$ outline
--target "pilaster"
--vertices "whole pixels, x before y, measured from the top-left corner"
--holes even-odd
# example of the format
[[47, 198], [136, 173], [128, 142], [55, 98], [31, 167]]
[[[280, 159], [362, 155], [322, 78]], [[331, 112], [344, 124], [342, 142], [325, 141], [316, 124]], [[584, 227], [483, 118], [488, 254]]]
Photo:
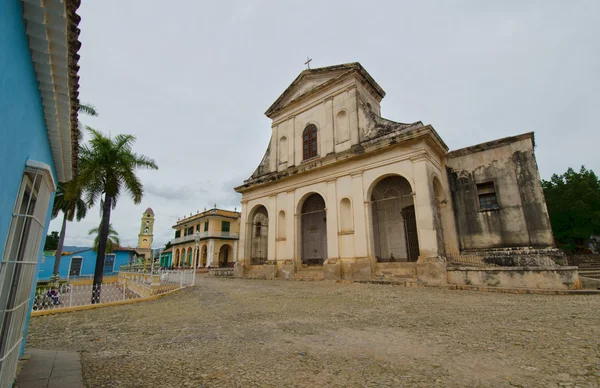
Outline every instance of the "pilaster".
[[337, 220], [337, 205], [336, 184], [335, 180], [326, 181], [326, 187], [327, 207], [326, 211], [327, 223], [327, 258], [339, 258], [339, 248]]

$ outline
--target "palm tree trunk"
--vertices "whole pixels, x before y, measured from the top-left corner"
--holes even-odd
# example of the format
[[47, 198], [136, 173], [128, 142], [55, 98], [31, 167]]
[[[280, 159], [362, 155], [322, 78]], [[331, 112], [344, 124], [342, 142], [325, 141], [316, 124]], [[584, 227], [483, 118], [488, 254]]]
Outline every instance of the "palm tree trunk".
[[93, 281], [92, 304], [100, 303], [101, 287], [103, 278], [103, 274], [105, 259], [109, 229], [110, 221], [110, 215], [112, 204], [112, 196], [105, 195], [102, 214], [102, 218], [100, 226], [97, 256]]
[[[56, 252], [55, 255], [55, 259], [53, 271], [53, 276], [59, 276], [59, 268], [63, 250], [65, 235], [67, 219], [67, 214], [65, 211], [64, 215], [60, 234]], [[55, 280], [58, 281], [58, 279]]]

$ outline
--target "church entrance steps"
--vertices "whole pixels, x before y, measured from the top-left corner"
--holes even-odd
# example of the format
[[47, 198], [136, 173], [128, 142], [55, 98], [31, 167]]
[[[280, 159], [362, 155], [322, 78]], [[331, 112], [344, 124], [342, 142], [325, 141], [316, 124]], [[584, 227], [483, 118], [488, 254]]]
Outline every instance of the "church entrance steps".
[[583, 254], [581, 255], [576, 255], [569, 257], [569, 264], [572, 265], [578, 266], [578, 272], [580, 277], [584, 277], [596, 279], [600, 279], [600, 254]]
[[354, 283], [372, 284], [387, 285], [394, 285], [408, 287], [421, 287], [426, 286], [426, 284], [417, 280], [416, 278], [379, 278], [377, 279], [353, 280]]
[[578, 271], [580, 277], [585, 277], [589, 278], [600, 279], [600, 269], [593, 270], [589, 269], [584, 269], [580, 268]]
[[256, 279], [266, 279], [266, 277], [263, 265], [254, 265], [250, 266], [246, 275], [247, 278]]
[[233, 276], [233, 268], [212, 268], [207, 272], [209, 272], [209, 276], [217, 276], [222, 277]]
[[294, 280], [307, 281], [320, 281], [324, 279], [323, 267], [313, 267], [307, 266], [309, 267], [304, 267], [294, 274]]

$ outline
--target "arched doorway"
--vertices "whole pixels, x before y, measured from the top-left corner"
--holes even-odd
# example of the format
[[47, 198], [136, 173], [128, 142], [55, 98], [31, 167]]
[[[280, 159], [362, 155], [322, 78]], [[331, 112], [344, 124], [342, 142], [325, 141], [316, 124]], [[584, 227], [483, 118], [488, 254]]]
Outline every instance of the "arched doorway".
[[192, 258], [193, 260], [192, 253], [192, 248], [190, 247], [188, 247], [187, 252], [185, 264], [187, 266], [191, 266], [192, 264]]
[[230, 263], [233, 264], [230, 259], [230, 255], [232, 251], [232, 247], [229, 245], [223, 245], [220, 249], [219, 253], [218, 260], [219, 267], [226, 267], [230, 266]]
[[207, 255], [208, 257], [207, 250], [207, 245], [203, 245], [201, 249], [201, 265], [202, 267], [206, 267], [207, 263]]
[[315, 193], [306, 198], [302, 206], [301, 213], [301, 250], [302, 264], [307, 265], [322, 265], [327, 257], [327, 241], [326, 220], [325, 201], [320, 195]]
[[414, 203], [410, 183], [402, 176], [391, 176], [381, 180], [374, 188], [371, 196], [373, 232], [375, 255], [378, 262], [413, 262], [418, 260], [419, 254], [419, 247]]
[[174, 252], [174, 258], [173, 265], [175, 266], [179, 266], [179, 261], [180, 253], [179, 249], [176, 249]]
[[265, 264], [268, 257], [268, 214], [267, 209], [263, 206], [256, 209], [252, 218], [252, 222], [250, 230], [251, 236], [250, 235], [251, 253], [251, 264], [256, 265]]

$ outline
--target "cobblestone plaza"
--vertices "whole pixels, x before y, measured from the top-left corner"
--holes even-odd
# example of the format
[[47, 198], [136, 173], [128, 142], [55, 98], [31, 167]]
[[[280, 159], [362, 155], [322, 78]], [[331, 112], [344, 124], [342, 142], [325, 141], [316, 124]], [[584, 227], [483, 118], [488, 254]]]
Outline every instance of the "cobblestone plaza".
[[566, 386], [595, 387], [600, 385], [600, 298], [594, 295], [523, 295], [325, 282], [266, 281], [199, 277], [196, 286], [151, 302], [32, 318], [27, 346], [45, 349], [79, 351], [81, 355], [84, 382], [91, 387], [263, 387], [434, 386], [447, 387], [484, 386]]

